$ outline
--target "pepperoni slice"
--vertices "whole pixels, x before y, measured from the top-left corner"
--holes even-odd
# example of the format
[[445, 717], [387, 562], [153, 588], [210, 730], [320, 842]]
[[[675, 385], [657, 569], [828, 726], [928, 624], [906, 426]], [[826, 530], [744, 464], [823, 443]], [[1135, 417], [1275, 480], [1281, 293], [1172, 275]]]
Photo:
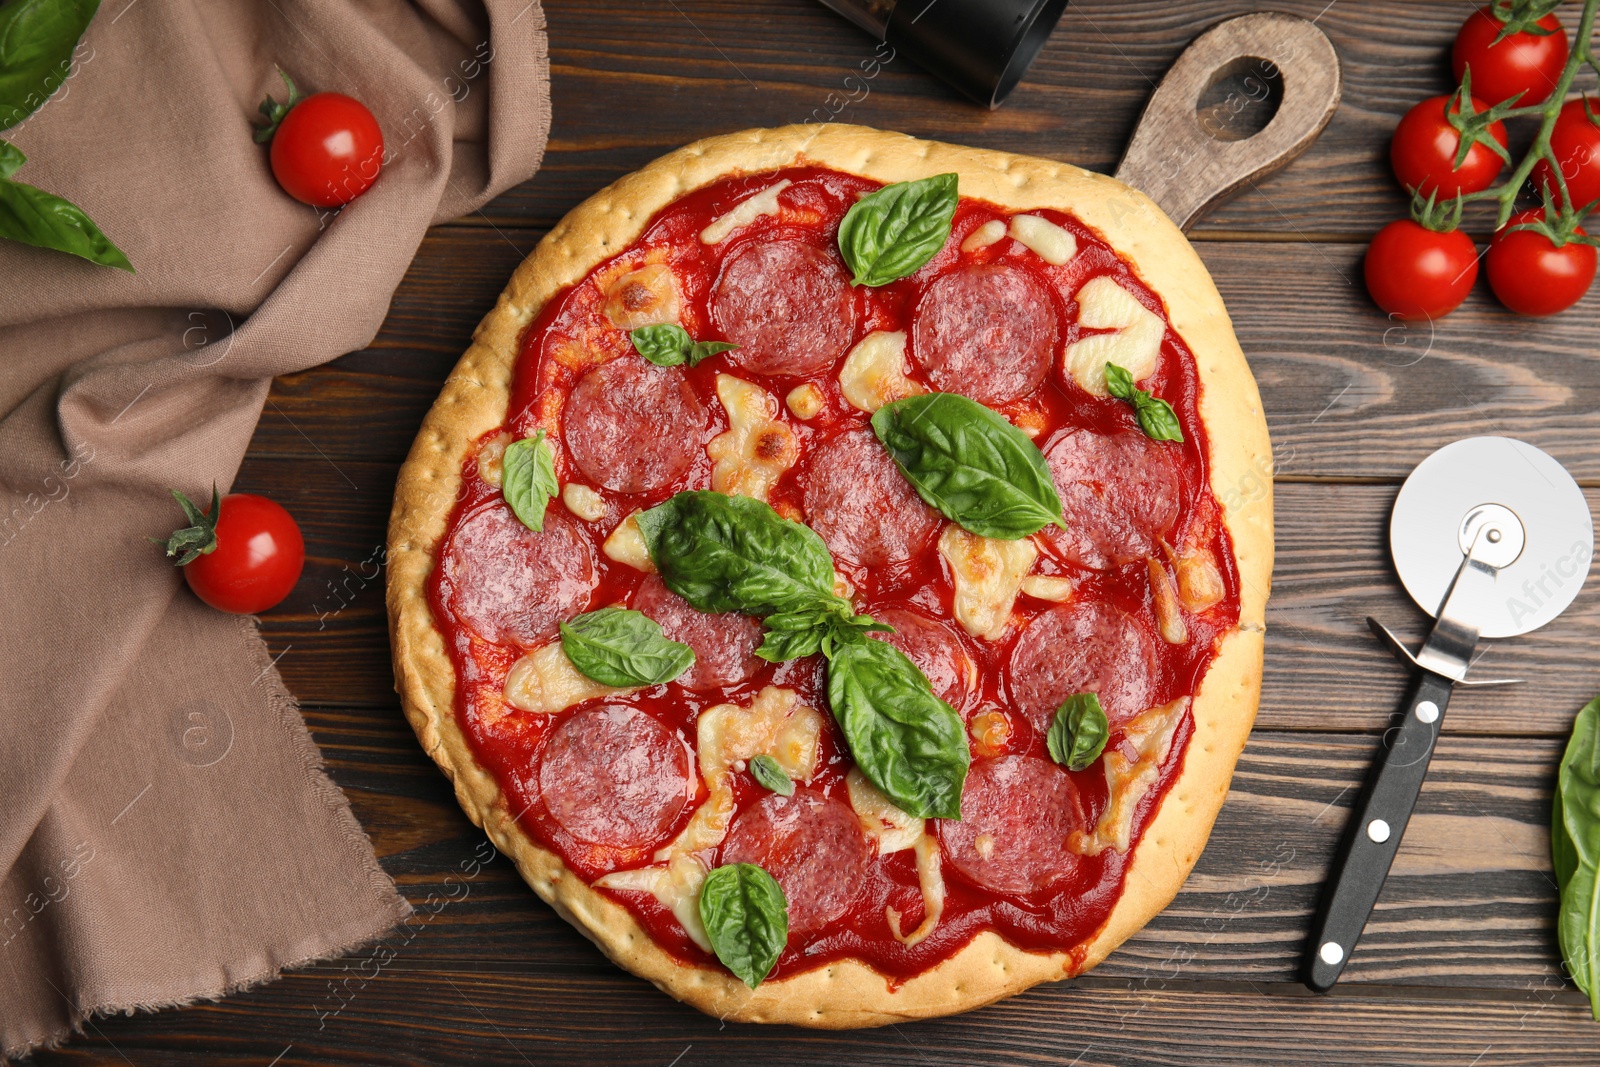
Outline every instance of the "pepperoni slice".
[[573, 519], [554, 508], [546, 513], [542, 532], [534, 532], [523, 525], [503, 502], [496, 500], [469, 516], [456, 530], [444, 558], [450, 609], [485, 641], [528, 648], [554, 633], [557, 623], [577, 614], [587, 604], [594, 578], [595, 565], [591, 548]]
[[1057, 336], [1056, 314], [1050, 294], [1040, 282], [1022, 268], [1003, 264], [988, 264], [952, 271], [935, 280], [922, 295], [913, 317], [913, 347], [916, 358], [937, 390], [959, 393], [986, 404], [1003, 404], [1030, 394], [1040, 386], [1049, 370]]
[[762, 640], [760, 624], [753, 618], [736, 613], [709, 614], [698, 611], [685, 600], [667, 588], [659, 575], [652, 574], [645, 578], [633, 595], [632, 606], [659, 624], [668, 639], [689, 645], [695, 652], [695, 663], [676, 680], [692, 690], [712, 690], [744, 682], [754, 675], [763, 662], [752, 654]]
[[895, 633], [874, 633], [870, 635], [892, 645], [914, 662], [928, 679], [935, 694], [953, 707], [960, 708], [965, 703], [976, 675], [976, 665], [959, 638], [946, 625], [915, 610], [907, 608], [887, 608], [871, 612], [873, 617], [895, 628]]
[[836, 557], [867, 568], [904, 562], [930, 549], [940, 527], [940, 516], [920, 499], [871, 431], [862, 426], [842, 432], [813, 451], [803, 502], [810, 523]]
[[1032, 620], [1017, 639], [1008, 668], [1009, 685], [1015, 704], [1041, 732], [1046, 731], [1058, 707], [1068, 696], [1081, 692], [1095, 692], [1109, 720], [1115, 724], [1153, 705], [1160, 644], [1146, 623], [1102, 602], [1074, 602], [1045, 612]]
[[722, 849], [722, 864], [749, 863], [760, 865], [779, 882], [787, 901], [790, 934], [803, 934], [819, 929], [843, 916], [864, 888], [870, 854], [856, 814], [847, 804], [809, 790], [799, 790], [790, 798], [771, 793], [741, 813], [731, 827]]
[[855, 298], [846, 274], [835, 255], [798, 239], [747, 242], [727, 259], [710, 302], [711, 314], [727, 339], [740, 346], [726, 356], [732, 364], [757, 373], [814, 376], [825, 372], [848, 350], [855, 331]]
[[974, 762], [966, 779], [961, 802], [962, 820], [938, 820], [938, 831], [946, 859], [963, 878], [981, 888], [1000, 894], [1024, 896], [1047, 890], [1071, 878], [1080, 858], [1068, 848], [1068, 836], [1085, 821], [1069, 773], [1046, 759], [1027, 756], [1008, 756]]
[[555, 822], [575, 838], [588, 843], [619, 848], [639, 848], [661, 841], [669, 834], [694, 796], [695, 787], [688, 745], [665, 726], [639, 709], [609, 704], [576, 713], [556, 728], [543, 748], [538, 781], [543, 804]]
[[1047, 526], [1044, 536], [1070, 562], [1101, 571], [1156, 555], [1158, 542], [1170, 534], [1179, 509], [1180, 476], [1175, 445], [1152, 440], [1139, 430], [1126, 430], [1107, 435], [1084, 429], [1071, 429], [1057, 436], [1044, 451], [1062, 502], [1068, 530]]
[[703, 447], [709, 416], [680, 369], [655, 367], [640, 358], [620, 356], [588, 371], [573, 389], [565, 407], [564, 436], [574, 462], [586, 476], [603, 486], [624, 493], [648, 492], [668, 486], [686, 472]]

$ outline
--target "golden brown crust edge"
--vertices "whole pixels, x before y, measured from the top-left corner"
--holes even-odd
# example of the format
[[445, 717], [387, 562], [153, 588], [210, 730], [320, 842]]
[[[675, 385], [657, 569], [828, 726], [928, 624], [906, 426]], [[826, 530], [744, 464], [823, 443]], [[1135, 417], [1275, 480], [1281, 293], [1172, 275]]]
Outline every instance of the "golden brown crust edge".
[[[837, 1028], [877, 1025], [968, 1010], [1093, 966], [1170, 902], [1202, 850], [1253, 721], [1260, 690], [1264, 611], [1273, 557], [1270, 447], [1257, 389], [1210, 276], [1182, 234], [1148, 198], [1112, 179], [1052, 161], [932, 142], [863, 127], [830, 125], [749, 130], [692, 143], [609, 186], [570, 212], [522, 264], [443, 387], [400, 472], [389, 530], [387, 593], [397, 690], [422, 746], [452, 780], [462, 809], [511, 857], [534, 890], [619, 964], [675, 997], [719, 1018]], [[960, 171], [961, 192], [1014, 210], [1063, 207], [1104, 235], [1166, 303], [1171, 322], [1199, 362], [1203, 388], [1201, 412], [1211, 441], [1211, 481], [1235, 547], [1242, 587], [1241, 629], [1226, 636], [1192, 706], [1195, 725], [1182, 770], [1135, 850], [1122, 896], [1076, 967], [1067, 953], [1028, 953], [986, 932], [943, 963], [893, 989], [867, 965], [848, 959], [750, 990], [728, 973], [682, 965], [662, 951], [624, 908], [593, 890], [515, 826], [496, 780], [476, 762], [455, 718], [453, 668], [427, 601], [426, 581], [460, 487], [462, 463], [473, 441], [504, 422], [521, 333], [548, 299], [636, 238], [652, 215], [681, 195], [731, 173], [769, 171], [802, 159], [888, 183]]]

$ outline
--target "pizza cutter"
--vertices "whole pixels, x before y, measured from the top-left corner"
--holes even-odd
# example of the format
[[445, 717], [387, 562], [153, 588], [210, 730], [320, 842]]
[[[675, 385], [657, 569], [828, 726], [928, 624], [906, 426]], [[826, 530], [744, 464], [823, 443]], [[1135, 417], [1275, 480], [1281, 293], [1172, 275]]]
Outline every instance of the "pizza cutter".
[[1342, 843], [1307, 952], [1305, 983], [1323, 993], [1334, 986], [1361, 934], [1383, 886], [1423, 782], [1453, 687], [1512, 685], [1518, 680], [1467, 677], [1479, 639], [1512, 637], [1531, 632], [1556, 618], [1574, 599], [1586, 579], [1593, 550], [1593, 527], [1586, 500], [1574, 480], [1556, 460], [1534, 446], [1507, 437], [1486, 436], [1457, 441], [1431, 454], [1406, 479], [1392, 510], [1389, 545], [1400, 580], [1414, 601], [1437, 620], [1429, 636], [1415, 655], [1381, 623], [1369, 618], [1371, 630], [1417, 675], [1396, 724], [1386, 731], [1374, 766]]

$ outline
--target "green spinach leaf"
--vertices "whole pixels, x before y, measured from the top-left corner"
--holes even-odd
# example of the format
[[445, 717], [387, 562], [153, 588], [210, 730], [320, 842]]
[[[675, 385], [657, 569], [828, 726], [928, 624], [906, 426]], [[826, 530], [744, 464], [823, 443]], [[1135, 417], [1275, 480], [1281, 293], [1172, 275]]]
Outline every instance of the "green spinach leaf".
[[639, 612], [613, 605], [580, 615], [559, 627], [563, 650], [576, 668], [587, 677], [604, 685], [619, 687], [653, 686], [675, 679], [693, 664], [696, 655], [688, 645], [666, 639], [659, 624]]
[[927, 263], [948, 241], [958, 200], [957, 173], [948, 173], [923, 179], [888, 185], [862, 198], [847, 211], [838, 231], [838, 246], [847, 266], [853, 272], [853, 285], [881, 286], [908, 276]]
[[1047, 749], [1053, 760], [1073, 771], [1082, 771], [1091, 765], [1102, 753], [1109, 737], [1109, 725], [1097, 695], [1091, 692], [1075, 694], [1062, 703], [1058, 709], [1047, 733]]
[[958, 394], [928, 393], [885, 404], [871, 419], [873, 430], [922, 499], [968, 531], [981, 536], [1005, 540], [1027, 537], [1050, 523], [1064, 527], [1061, 502], [1045, 459], [1031, 440], [997, 412]]
[[959, 819], [961, 794], [970, 759], [964, 726], [956, 712], [933, 693], [927, 679], [911, 660], [892, 646], [881, 640], [861, 640], [836, 645], [828, 659], [828, 692], [831, 709], [844, 734], [854, 760], [863, 774], [901, 809], [916, 817]]
[[534, 532], [541, 532], [544, 518], [549, 501], [559, 493], [560, 487], [555, 474], [553, 453], [546, 439], [546, 431], [541, 429], [532, 437], [514, 442], [506, 448], [502, 461], [502, 492], [505, 500], [522, 523]]
[[760, 867], [752, 864], [734, 864], [716, 868], [706, 876], [700, 892], [699, 913], [717, 959], [752, 989], [757, 988], [770, 972], [786, 944], [788, 936], [787, 901], [781, 888], [773, 877]]
[[1600, 697], [1586, 705], [1578, 714], [1559, 768], [1552, 832], [1552, 849], [1560, 896], [1558, 938], [1567, 970], [1577, 986], [1589, 996], [1593, 1016], [1600, 1021], [1600, 782]]

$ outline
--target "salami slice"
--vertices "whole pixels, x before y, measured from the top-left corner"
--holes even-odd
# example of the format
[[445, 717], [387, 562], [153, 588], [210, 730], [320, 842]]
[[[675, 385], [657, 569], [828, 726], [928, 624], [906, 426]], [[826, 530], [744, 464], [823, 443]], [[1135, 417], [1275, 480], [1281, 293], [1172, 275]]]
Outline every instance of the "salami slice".
[[887, 608], [872, 611], [873, 617], [895, 629], [895, 633], [874, 633], [870, 636], [886, 641], [912, 660], [928, 679], [935, 694], [951, 706], [959, 709], [965, 704], [976, 678], [976, 665], [964, 645], [948, 626], [911, 608]]
[[589, 370], [574, 387], [564, 409], [564, 438], [574, 462], [587, 477], [608, 488], [625, 493], [647, 492], [666, 487], [685, 473], [704, 446], [709, 416], [680, 369], [656, 367], [637, 357], [621, 356]]
[[721, 863], [757, 863], [777, 880], [788, 900], [789, 932], [803, 934], [819, 929], [844, 915], [864, 888], [870, 852], [855, 812], [843, 802], [803, 788], [790, 797], [770, 794], [741, 813], [734, 822], [723, 845]]
[[1023, 269], [1002, 263], [968, 267], [947, 273], [932, 283], [920, 298], [913, 317], [913, 348], [916, 359], [938, 390], [958, 393], [988, 405], [1003, 404], [1023, 397], [1038, 389], [1048, 373], [1056, 343], [1057, 323], [1053, 300], [1044, 285]]
[[752, 654], [762, 639], [760, 624], [754, 618], [736, 613], [708, 614], [696, 610], [685, 600], [668, 589], [657, 574], [647, 576], [633, 595], [632, 606], [659, 624], [668, 639], [689, 645], [695, 652], [695, 663], [676, 680], [692, 690], [712, 690], [744, 682], [754, 675], [763, 662]]
[[1008, 666], [1009, 687], [1015, 704], [1041, 733], [1047, 729], [1058, 707], [1068, 696], [1081, 692], [1095, 692], [1110, 722], [1116, 724], [1153, 705], [1158, 667], [1159, 642], [1146, 623], [1103, 602], [1075, 602], [1047, 611], [1033, 619], [1019, 636]]
[[996, 893], [1025, 896], [1047, 890], [1071, 878], [1080, 858], [1068, 849], [1068, 836], [1085, 822], [1076, 791], [1066, 770], [1045, 759], [1027, 756], [1010, 756], [974, 762], [962, 790], [961, 821], [939, 820], [938, 831], [947, 861], [966, 881]]
[[444, 558], [449, 604], [454, 613], [479, 636], [492, 643], [530, 647], [553, 634], [558, 623], [579, 613], [587, 604], [596, 570], [592, 550], [574, 520], [553, 507], [547, 512], [541, 533], [525, 527], [504, 503], [498, 500], [481, 507], [457, 528]]
[[870, 429], [860, 427], [844, 431], [814, 450], [804, 492], [807, 519], [837, 558], [862, 566], [873, 567], [901, 563], [929, 550], [940, 528], [940, 516], [920, 499]]
[[726, 357], [732, 364], [757, 373], [814, 376], [826, 372], [849, 348], [855, 332], [855, 298], [847, 275], [834, 254], [794, 238], [746, 243], [727, 259], [709, 304], [712, 317], [729, 341], [741, 346]]
[[666, 839], [694, 798], [695, 786], [687, 743], [642, 710], [612, 704], [578, 712], [557, 727], [543, 747], [539, 772], [540, 795], [551, 818], [572, 836], [587, 843], [620, 848], [640, 848]]
[[1061, 499], [1068, 529], [1046, 528], [1045, 537], [1067, 561], [1101, 571], [1156, 555], [1158, 542], [1169, 535], [1178, 514], [1180, 485], [1177, 445], [1154, 441], [1138, 430], [1127, 430], [1108, 435], [1077, 427], [1064, 432], [1049, 443], [1044, 453]]

